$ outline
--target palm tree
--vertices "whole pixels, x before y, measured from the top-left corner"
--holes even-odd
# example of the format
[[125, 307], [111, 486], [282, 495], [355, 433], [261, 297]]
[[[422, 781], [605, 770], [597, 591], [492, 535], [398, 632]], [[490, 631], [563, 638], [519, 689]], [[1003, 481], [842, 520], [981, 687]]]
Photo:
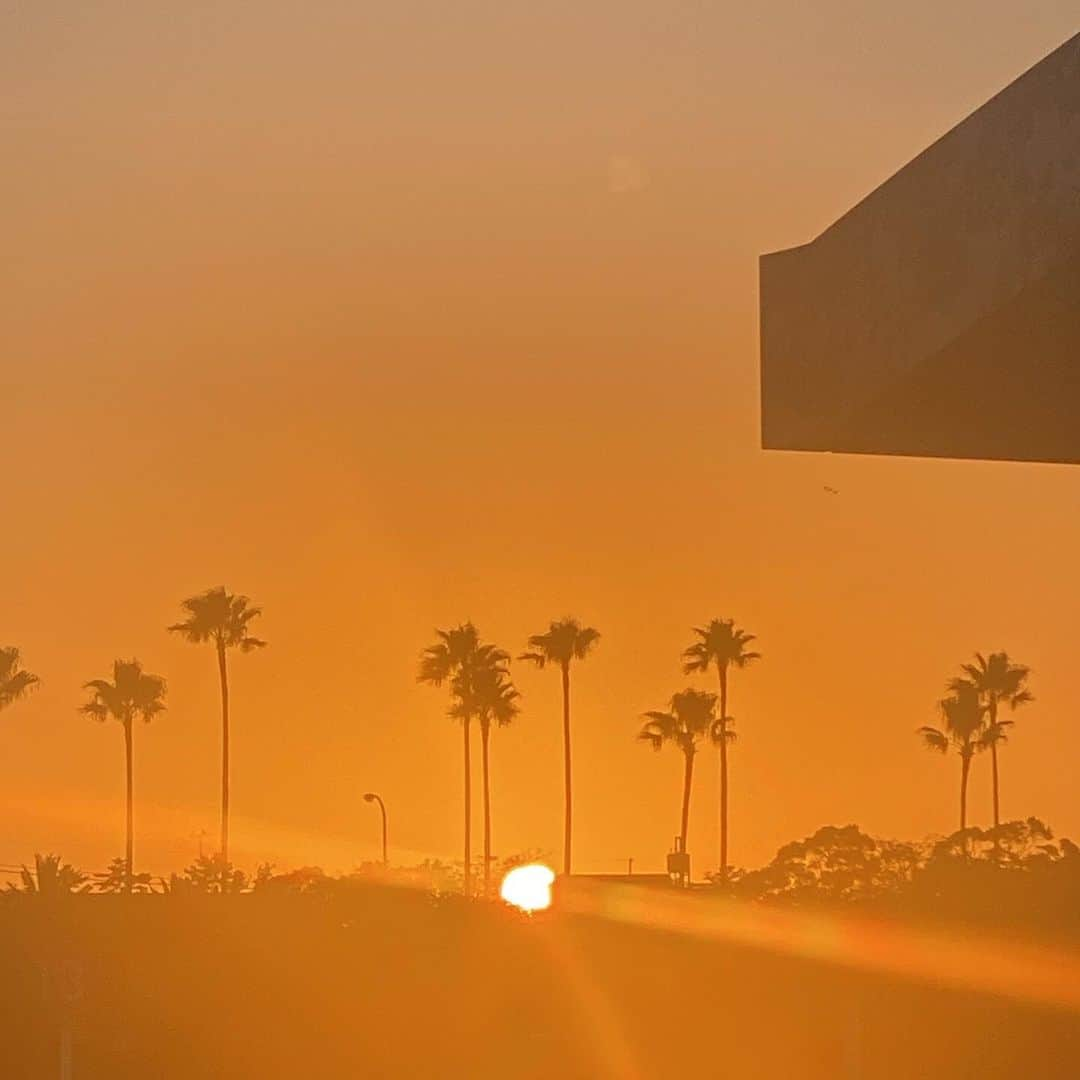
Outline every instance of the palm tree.
[[114, 719], [121, 723], [124, 735], [126, 768], [126, 843], [127, 891], [131, 891], [133, 868], [133, 727], [136, 717], [148, 722], [165, 709], [164, 699], [166, 686], [163, 678], [145, 673], [137, 660], [124, 661], [116, 660], [113, 666], [113, 681], [95, 680], [84, 685], [92, 694], [90, 701], [81, 707], [82, 712], [99, 721]]
[[967, 788], [972, 757], [981, 749], [980, 739], [986, 714], [986, 708], [975, 688], [967, 684], [958, 684], [951, 695], [939, 703], [943, 723], [942, 728], [923, 726], [917, 732], [923, 739], [928, 748], [944, 754], [952, 745], [961, 756], [960, 816], [960, 831], [965, 831], [967, 827]]
[[732, 668], [741, 669], [761, 658], [761, 654], [746, 648], [757, 638], [736, 627], [732, 619], [713, 619], [705, 627], [693, 628], [699, 639], [682, 653], [684, 674], [706, 672], [715, 667], [719, 681], [719, 726], [717, 742], [720, 754], [720, 880], [726, 880], [728, 869], [728, 746], [735, 738], [730, 729], [733, 720], [728, 713], [729, 672]]
[[238, 647], [244, 653], [265, 647], [266, 642], [249, 634], [249, 623], [261, 614], [261, 608], [252, 607], [247, 596], [230, 594], [221, 586], [182, 601], [188, 617], [185, 621], [168, 627], [169, 632], [178, 633], [187, 641], [194, 644], [212, 643], [216, 651], [220, 685], [223, 740], [222, 748], [221, 844], [220, 851], [223, 862], [228, 863], [230, 772], [230, 730], [227, 650]]
[[47, 899], [69, 894], [80, 890], [86, 881], [86, 875], [69, 864], [63, 863], [59, 855], [35, 853], [33, 870], [24, 865], [20, 871], [21, 886], [8, 885], [6, 892], [21, 892], [37, 895]]
[[0, 648], [0, 711], [9, 706], [39, 684], [38, 676], [20, 668], [20, 651], [14, 647]]
[[707, 738], [714, 741], [733, 737], [733, 733], [723, 731], [720, 718], [716, 716], [717, 694], [689, 688], [671, 697], [669, 712], [651, 711], [644, 714], [646, 722], [637, 737], [658, 751], [666, 744], [671, 744], [681, 750], [685, 760], [680, 835], [682, 852], [687, 851], [687, 843], [694, 760], [700, 743]]
[[507, 727], [520, 713], [519, 701], [520, 695], [514, 686], [505, 667], [505, 654], [492, 649], [484, 657], [486, 662], [477, 668], [472, 680], [471, 697], [466, 701], [460, 699], [453, 711], [462, 720], [467, 715], [474, 715], [479, 723], [481, 738], [482, 787], [483, 797], [484, 895], [490, 896], [491, 856], [491, 824], [489, 768], [489, 741], [492, 725]]
[[986, 655], [975, 653], [975, 662], [962, 665], [963, 676], [951, 680], [948, 689], [953, 691], [962, 686], [971, 687], [977, 692], [985, 709], [986, 730], [982, 739], [982, 749], [990, 749], [992, 768], [993, 821], [996, 829], [1000, 823], [998, 744], [1006, 741], [1006, 728], [1012, 725], [1012, 721], [999, 719], [1000, 706], [1007, 705], [1010, 711], [1035, 700], [1026, 685], [1030, 669], [1024, 665], [1013, 664], [1007, 653], [1003, 651]]
[[470, 621], [450, 630], [436, 630], [437, 642], [422, 651], [417, 681], [439, 687], [449, 682], [451, 698], [450, 716], [462, 722], [464, 754], [464, 889], [466, 897], [471, 895], [471, 759], [470, 726], [476, 715], [476, 696], [475, 685], [479, 672], [490, 667], [503, 667], [509, 658], [506, 653], [481, 643], [477, 629]]
[[98, 894], [109, 894], [131, 893], [148, 894], [153, 892], [151, 875], [147, 872], [129, 875], [125, 857], [118, 857], [110, 861], [105, 872], [94, 874], [90, 883], [85, 891]]
[[546, 633], [529, 636], [528, 649], [519, 659], [531, 661], [541, 670], [548, 664], [557, 664], [561, 671], [563, 707], [564, 783], [564, 873], [569, 875], [571, 871], [572, 815], [571, 715], [570, 672], [572, 661], [585, 659], [599, 640], [600, 634], [596, 629], [582, 626], [577, 619], [566, 618], [551, 623]]

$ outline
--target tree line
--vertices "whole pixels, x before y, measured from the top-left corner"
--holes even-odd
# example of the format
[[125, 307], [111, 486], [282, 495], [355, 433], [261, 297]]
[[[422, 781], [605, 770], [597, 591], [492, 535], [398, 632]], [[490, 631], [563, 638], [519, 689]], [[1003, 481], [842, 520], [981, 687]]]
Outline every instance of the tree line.
[[[166, 709], [166, 679], [145, 671], [139, 659], [115, 660], [110, 677], [91, 680], [83, 685], [89, 696], [79, 711], [98, 722], [115, 721], [120, 724], [124, 738], [126, 819], [124, 860], [114, 862], [106, 874], [122, 879], [125, 892], [135, 891], [144, 881], [134, 870], [134, 730], [138, 721], [148, 723]], [[229, 777], [230, 773], [228, 652], [237, 649], [245, 653], [265, 647], [266, 642], [251, 635], [248, 627], [262, 612], [246, 596], [231, 594], [223, 587], [215, 587], [181, 602], [185, 618], [166, 629], [193, 644], [209, 644], [214, 648], [220, 685], [222, 737], [220, 831], [220, 863], [228, 867], [229, 817]], [[19, 648], [0, 648], [0, 711], [39, 686], [40, 677], [23, 668]], [[48, 874], [58, 873], [58, 866], [45, 867]]]
[[1003, 715], [1006, 708], [1010, 713], [1035, 700], [1028, 687], [1030, 668], [1013, 662], [1006, 651], [989, 654], [976, 653], [974, 662], [961, 665], [961, 674], [948, 681], [948, 695], [938, 703], [942, 726], [925, 725], [919, 728], [918, 733], [929, 749], [945, 754], [951, 747], [959, 754], [961, 761], [959, 792], [959, 823], [962, 834], [967, 828], [967, 791], [972, 763], [977, 754], [989, 752], [991, 760], [992, 819], [994, 828], [1001, 826], [999, 750], [1006, 742], [1014, 720]]
[[[684, 756], [678, 842], [685, 851], [689, 829], [695, 761], [705, 746], [715, 747], [719, 758], [720, 883], [729, 877], [729, 751], [736, 738], [735, 721], [729, 710], [732, 675], [762, 658], [753, 646], [756, 638], [728, 618], [715, 618], [693, 630], [694, 640], [681, 652], [682, 673], [715, 677], [716, 692], [691, 686], [674, 693], [664, 709], [645, 711], [638, 739], [657, 750], [669, 745]], [[462, 726], [464, 837], [463, 848], [464, 892], [473, 892], [473, 730], [479, 731], [483, 894], [490, 894], [492, 857], [490, 741], [493, 730], [509, 726], [521, 712], [521, 694], [512, 682], [510, 653], [482, 639], [475, 625], [469, 622], [436, 633], [436, 641], [421, 652], [417, 681], [449, 690], [448, 716]], [[993, 827], [1000, 826], [1000, 749], [1006, 743], [1015, 710], [1035, 700], [1028, 686], [1030, 669], [999, 653], [976, 654], [946, 686], [947, 695], [938, 704], [941, 726], [925, 725], [917, 730], [922, 741], [934, 751], [956, 750], [961, 760], [959, 821], [962, 834], [968, 823], [967, 789], [973, 760], [985, 751], [991, 759]], [[221, 744], [220, 846], [216, 858], [221, 874], [230, 873], [229, 847], [230, 703], [228, 658], [230, 651], [253, 652], [267, 645], [249, 629], [262, 612], [247, 597], [216, 587], [182, 601], [183, 620], [166, 628], [189, 643], [213, 647], [220, 686]], [[125, 855], [106, 872], [130, 892], [143, 881], [134, 871], [134, 729], [139, 721], [148, 722], [165, 709], [166, 679], [145, 671], [138, 659], [115, 660], [110, 677], [84, 683], [89, 696], [80, 711], [94, 720], [119, 722], [124, 736], [126, 816]], [[563, 873], [572, 874], [573, 792], [571, 705], [572, 670], [591, 655], [601, 638], [599, 631], [567, 616], [528, 638], [516, 661], [557, 670], [560, 676], [563, 767]], [[38, 676], [23, 668], [18, 648], [0, 648], [0, 711], [39, 686]]]

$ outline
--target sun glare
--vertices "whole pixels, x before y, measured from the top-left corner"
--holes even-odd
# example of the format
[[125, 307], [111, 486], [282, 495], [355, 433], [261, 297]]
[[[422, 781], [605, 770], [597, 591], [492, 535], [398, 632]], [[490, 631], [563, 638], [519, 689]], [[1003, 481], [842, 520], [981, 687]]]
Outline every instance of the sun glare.
[[531, 864], [517, 867], [506, 874], [501, 884], [500, 895], [504, 901], [529, 913], [550, 908], [552, 901], [552, 885], [555, 879], [555, 874], [548, 866], [541, 864]]

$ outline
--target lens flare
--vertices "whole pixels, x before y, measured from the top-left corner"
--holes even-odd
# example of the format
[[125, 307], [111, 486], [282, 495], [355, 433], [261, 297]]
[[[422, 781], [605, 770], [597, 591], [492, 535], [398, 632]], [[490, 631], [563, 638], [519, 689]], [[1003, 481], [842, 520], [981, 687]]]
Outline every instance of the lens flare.
[[552, 901], [552, 885], [555, 879], [555, 874], [548, 866], [541, 864], [532, 864], [518, 867], [507, 873], [503, 879], [500, 890], [501, 898], [509, 904], [529, 913], [550, 908]]

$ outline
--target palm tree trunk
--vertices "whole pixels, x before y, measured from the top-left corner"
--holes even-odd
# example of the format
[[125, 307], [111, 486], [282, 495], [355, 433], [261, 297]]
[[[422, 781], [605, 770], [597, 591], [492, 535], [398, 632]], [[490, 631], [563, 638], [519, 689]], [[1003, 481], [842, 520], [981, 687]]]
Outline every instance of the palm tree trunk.
[[681, 848], [683, 852], [687, 851], [688, 832], [694, 757], [694, 750], [685, 753], [684, 785], [682, 805], [681, 824]]
[[993, 810], [993, 819], [995, 830], [1000, 824], [999, 799], [999, 782], [998, 759], [997, 747], [996, 743], [991, 743], [992, 778]]
[[466, 897], [471, 896], [471, 767], [470, 744], [470, 725], [467, 717], [463, 723], [464, 747], [464, 893]]
[[126, 845], [125, 852], [126, 872], [125, 891], [130, 894], [132, 890], [133, 868], [133, 747], [132, 722], [130, 718], [123, 723], [125, 748], [126, 768]]
[[720, 744], [720, 881], [726, 881], [728, 872], [728, 771], [726, 725], [727, 717], [728, 671], [726, 665], [718, 665], [720, 684], [720, 714], [722, 726], [722, 736]]
[[228, 863], [229, 829], [229, 775], [230, 767], [229, 694], [227, 670], [226, 651], [224, 643], [219, 639], [217, 643], [217, 650], [221, 696], [222, 720], [222, 785], [221, 808], [221, 841], [220, 845], [223, 874]]
[[[966, 830], [967, 826], [967, 789], [971, 757], [965, 753], [962, 758], [962, 768], [960, 794], [960, 828], [962, 832]], [[966, 851], [966, 837], [964, 841]]]
[[569, 663], [562, 664], [564, 759], [564, 873], [569, 876], [571, 872], [572, 810], [571, 728], [570, 713], [570, 678]]
[[483, 820], [484, 864], [484, 896], [490, 898], [491, 838], [490, 792], [489, 783], [489, 740], [490, 728], [489, 724], [481, 722], [482, 756]]

